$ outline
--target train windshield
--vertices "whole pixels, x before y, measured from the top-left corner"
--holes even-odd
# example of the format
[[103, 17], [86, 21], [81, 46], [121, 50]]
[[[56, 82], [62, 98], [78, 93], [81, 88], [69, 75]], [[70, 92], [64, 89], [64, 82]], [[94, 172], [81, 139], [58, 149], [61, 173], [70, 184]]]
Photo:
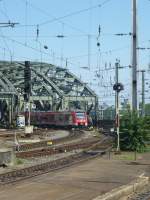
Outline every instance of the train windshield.
[[81, 119], [85, 118], [85, 113], [76, 113], [76, 117]]

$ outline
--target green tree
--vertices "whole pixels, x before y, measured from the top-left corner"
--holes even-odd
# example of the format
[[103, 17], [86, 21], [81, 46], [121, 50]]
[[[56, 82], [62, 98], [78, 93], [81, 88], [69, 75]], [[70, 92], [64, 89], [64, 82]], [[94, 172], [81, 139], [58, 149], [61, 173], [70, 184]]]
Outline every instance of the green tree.
[[149, 119], [145, 118], [139, 117], [137, 113], [136, 112], [132, 112], [129, 110], [127, 110], [122, 117], [120, 127], [120, 146], [122, 150], [130, 150], [135, 152], [135, 160], [136, 158], [136, 152], [140, 152], [144, 151], [146, 142], [148, 140], [149, 130], [149, 125], [147, 124], [147, 120]]
[[145, 105], [145, 115], [150, 117], [150, 103], [146, 104]]

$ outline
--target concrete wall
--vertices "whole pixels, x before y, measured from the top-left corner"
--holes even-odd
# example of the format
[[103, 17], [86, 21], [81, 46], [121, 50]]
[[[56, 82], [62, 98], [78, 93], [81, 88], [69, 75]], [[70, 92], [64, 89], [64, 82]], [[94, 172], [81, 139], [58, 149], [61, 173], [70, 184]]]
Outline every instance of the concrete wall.
[[0, 149], [0, 165], [3, 164], [12, 164], [14, 159], [14, 157], [13, 150], [11, 149]]

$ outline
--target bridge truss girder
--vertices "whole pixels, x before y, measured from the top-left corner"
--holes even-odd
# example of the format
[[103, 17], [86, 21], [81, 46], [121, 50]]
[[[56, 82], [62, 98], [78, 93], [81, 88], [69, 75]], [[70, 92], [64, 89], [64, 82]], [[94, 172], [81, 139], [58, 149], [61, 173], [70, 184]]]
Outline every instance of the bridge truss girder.
[[[53, 111], [57, 110], [80, 109], [84, 109], [88, 110], [92, 104], [94, 109], [97, 103], [97, 97], [95, 93], [85, 84], [77, 77], [66, 69], [49, 64], [45, 63], [31, 62], [31, 86], [32, 90], [31, 99], [31, 105], [34, 104], [37, 110], [53, 110]], [[24, 110], [24, 97], [23, 99], [24, 91], [24, 62], [4, 62], [0, 61], [0, 89], [1, 99], [5, 100], [6, 93], [9, 95], [8, 99], [13, 97], [13, 104], [11, 100], [11, 106], [13, 106], [13, 110], [11, 107], [11, 111], [14, 112]], [[17, 101], [17, 105], [15, 104]]]

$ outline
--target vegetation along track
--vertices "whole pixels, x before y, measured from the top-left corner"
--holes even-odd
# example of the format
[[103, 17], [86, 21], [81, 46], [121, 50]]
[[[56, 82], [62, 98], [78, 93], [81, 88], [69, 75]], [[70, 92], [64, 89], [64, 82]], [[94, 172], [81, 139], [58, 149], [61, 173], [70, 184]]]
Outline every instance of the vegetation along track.
[[80, 136], [84, 134], [84, 131], [82, 130], [70, 130], [69, 133], [69, 135], [65, 137], [61, 138], [54, 139], [50, 140], [51, 139], [47, 140], [46, 140], [38, 142], [33, 143], [21, 144], [19, 146], [19, 151], [24, 151], [36, 148], [47, 147], [49, 146], [49, 141], [51, 141], [53, 145], [57, 144], [67, 141], [72, 140], [76, 138], [82, 137]]
[[[4, 185], [6, 184], [15, 182], [23, 180], [52, 171], [57, 170], [62, 168], [71, 166], [71, 165], [80, 163], [81, 162], [86, 161], [88, 160], [104, 154], [109, 151], [112, 147], [112, 143], [110, 141], [108, 144], [108, 139], [106, 138], [102, 141], [96, 144], [93, 144], [91, 147], [86, 150], [82, 152], [71, 155], [67, 157], [62, 158], [52, 161], [47, 162], [29, 167], [28, 167], [21, 169], [16, 170], [2, 174], [0, 174], [0, 185]], [[98, 147], [100, 144], [103, 145], [103, 149], [99, 148]], [[93, 149], [95, 150], [98, 148], [98, 150], [96, 151], [92, 151]], [[104, 148], [105, 145], [105, 150]]]

